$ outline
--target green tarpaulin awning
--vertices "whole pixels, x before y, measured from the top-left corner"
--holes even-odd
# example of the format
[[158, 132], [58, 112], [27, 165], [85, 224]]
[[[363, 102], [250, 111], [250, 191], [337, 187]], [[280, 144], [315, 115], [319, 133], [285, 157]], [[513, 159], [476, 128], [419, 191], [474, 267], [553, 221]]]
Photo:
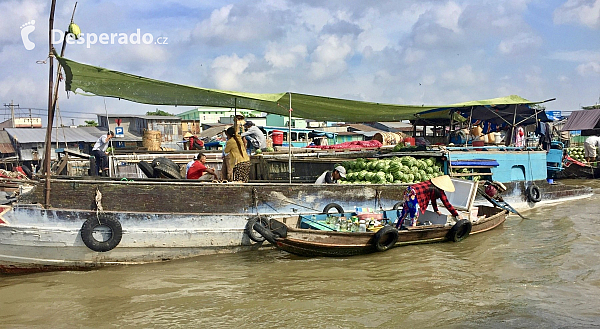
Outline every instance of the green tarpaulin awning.
[[[288, 116], [289, 112], [290, 94], [292, 103], [292, 116], [326, 121], [361, 122], [416, 120], [418, 113], [435, 109], [508, 104], [535, 104], [515, 95], [506, 97], [447, 105], [431, 105], [427, 106], [399, 105], [367, 102], [293, 93], [256, 94], [194, 87], [156, 80], [80, 63], [62, 57], [56, 56], [64, 70], [66, 91], [82, 92], [99, 96], [112, 97], [145, 104], [179, 106], [200, 106], [250, 109], [263, 112]], [[431, 112], [426, 115], [428, 119], [450, 119], [447, 111]]]

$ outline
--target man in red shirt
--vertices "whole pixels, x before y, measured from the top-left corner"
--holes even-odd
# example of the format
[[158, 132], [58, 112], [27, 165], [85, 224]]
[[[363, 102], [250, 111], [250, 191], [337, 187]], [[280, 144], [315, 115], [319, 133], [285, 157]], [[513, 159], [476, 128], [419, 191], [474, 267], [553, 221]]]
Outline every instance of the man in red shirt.
[[217, 178], [216, 172], [211, 168], [206, 167], [206, 157], [203, 153], [199, 153], [194, 160], [193, 164], [190, 167], [187, 172], [186, 178], [189, 179], [204, 179], [205, 174], [211, 174], [216, 180]]

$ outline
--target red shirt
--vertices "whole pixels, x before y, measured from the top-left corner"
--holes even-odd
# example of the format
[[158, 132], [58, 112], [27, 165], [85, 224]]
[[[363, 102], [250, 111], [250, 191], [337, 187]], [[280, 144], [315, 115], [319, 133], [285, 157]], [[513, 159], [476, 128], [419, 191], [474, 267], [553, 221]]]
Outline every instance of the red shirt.
[[[438, 210], [437, 204], [434, 198], [434, 191], [429, 191], [429, 187], [433, 185], [431, 181], [430, 180], [409, 186], [415, 191], [421, 212], [425, 213], [427, 207], [430, 201], [431, 201], [433, 209], [437, 212]], [[440, 189], [441, 194], [440, 199], [448, 211], [454, 216], [458, 216], [458, 213], [454, 207], [450, 204], [444, 191]]]
[[207, 169], [205, 165], [200, 161], [195, 161], [189, 169], [187, 173], [187, 179], [197, 179], [201, 177]]

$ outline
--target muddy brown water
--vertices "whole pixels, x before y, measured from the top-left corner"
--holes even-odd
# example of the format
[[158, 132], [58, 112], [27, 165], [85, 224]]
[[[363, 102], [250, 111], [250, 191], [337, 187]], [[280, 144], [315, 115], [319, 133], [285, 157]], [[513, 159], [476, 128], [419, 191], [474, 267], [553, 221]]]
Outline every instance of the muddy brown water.
[[[472, 236], [459, 243], [443, 243], [396, 248], [384, 253], [345, 258], [301, 258], [275, 250], [206, 256], [188, 260], [146, 265], [117, 267], [83, 272], [59, 272], [0, 277], [0, 328], [69, 328], [80, 327], [99, 328], [118, 327], [141, 328], [240, 328], [267, 327], [312, 328], [579, 328], [600, 327], [600, 196], [523, 212], [529, 219], [511, 216], [502, 227], [486, 233]], [[570, 181], [594, 187], [596, 193], [600, 193], [600, 181]]]

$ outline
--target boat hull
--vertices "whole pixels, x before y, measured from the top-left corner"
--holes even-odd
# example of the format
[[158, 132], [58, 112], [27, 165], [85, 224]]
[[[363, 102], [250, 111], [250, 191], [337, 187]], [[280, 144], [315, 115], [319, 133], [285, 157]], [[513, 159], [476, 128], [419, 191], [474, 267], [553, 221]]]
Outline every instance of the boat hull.
[[[0, 272], [8, 273], [31, 272], [38, 271], [87, 269], [113, 265], [138, 264], [193, 257], [201, 255], [259, 249], [262, 244], [251, 241], [244, 232], [248, 216], [243, 214], [182, 214], [160, 213], [135, 213], [51, 210], [46, 210], [36, 205], [23, 205], [14, 207], [2, 206], [0, 229]], [[89, 219], [97, 220], [97, 216], [118, 220], [122, 227], [122, 238], [117, 247], [107, 252], [96, 252], [87, 247], [82, 240], [81, 231], [82, 223]]]
[[[307, 229], [288, 228], [285, 238], [276, 238], [275, 245], [278, 249], [297, 255], [311, 257], [341, 257], [372, 253], [378, 251], [374, 246], [375, 232], [360, 233], [323, 231]], [[433, 225], [429, 226], [420, 226], [406, 230], [398, 231], [398, 240], [394, 246], [439, 242], [447, 240], [447, 236], [452, 226]], [[481, 233], [495, 228], [503, 224], [507, 216], [507, 211], [497, 208], [481, 206], [478, 215], [486, 215], [485, 218], [473, 223], [471, 234]]]

